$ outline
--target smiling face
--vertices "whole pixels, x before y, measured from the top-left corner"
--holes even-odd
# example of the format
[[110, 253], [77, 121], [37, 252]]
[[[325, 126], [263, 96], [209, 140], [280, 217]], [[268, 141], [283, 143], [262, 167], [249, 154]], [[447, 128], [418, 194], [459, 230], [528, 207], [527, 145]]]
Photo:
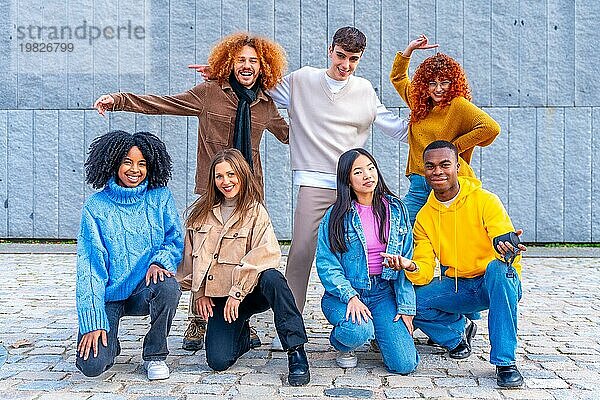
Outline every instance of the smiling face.
[[327, 71], [327, 75], [334, 80], [343, 81], [348, 79], [353, 74], [357, 67], [363, 52], [353, 52], [345, 51], [340, 45], [335, 45], [334, 47], [329, 49], [329, 56], [331, 60], [331, 63]]
[[133, 146], [129, 150], [127, 154], [121, 163], [117, 173], [118, 181], [117, 183], [121, 186], [130, 188], [134, 188], [144, 181], [147, 175], [147, 163], [142, 153], [137, 146]]
[[239, 193], [240, 189], [240, 180], [236, 173], [232, 167], [226, 160], [215, 165], [215, 185], [220, 192], [228, 199], [235, 197]]
[[439, 78], [429, 82], [428, 88], [428, 92], [430, 97], [435, 105], [436, 105], [443, 101], [452, 83], [449, 79], [443, 79]]
[[248, 88], [252, 87], [260, 75], [260, 62], [256, 50], [252, 47], [245, 45], [241, 50], [235, 60], [233, 68], [234, 76], [240, 84]]
[[372, 202], [374, 192], [378, 182], [378, 175], [376, 166], [373, 163], [367, 156], [360, 154], [355, 160], [350, 171], [350, 187], [355, 194], [359, 203], [365, 205], [370, 205]]
[[459, 166], [456, 155], [451, 149], [447, 148], [430, 149], [424, 153], [424, 168], [426, 181], [431, 187], [437, 199], [441, 201], [446, 201], [452, 199], [459, 192], [458, 175]]

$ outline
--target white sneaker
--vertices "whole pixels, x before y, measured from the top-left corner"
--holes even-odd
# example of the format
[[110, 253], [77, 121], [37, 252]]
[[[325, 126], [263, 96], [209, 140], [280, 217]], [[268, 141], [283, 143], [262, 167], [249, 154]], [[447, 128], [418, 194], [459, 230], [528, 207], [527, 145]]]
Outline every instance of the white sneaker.
[[336, 357], [336, 362], [339, 367], [344, 368], [353, 368], [357, 366], [357, 364], [358, 360], [353, 351], [347, 352], [343, 352], [339, 351], [337, 356]]
[[271, 350], [274, 351], [284, 351], [280, 340], [277, 334], [276, 334], [271, 344]]
[[169, 368], [164, 361], [149, 361], [144, 363], [144, 366], [147, 372], [147, 376], [149, 380], [158, 380], [165, 379], [169, 378], [170, 374]]

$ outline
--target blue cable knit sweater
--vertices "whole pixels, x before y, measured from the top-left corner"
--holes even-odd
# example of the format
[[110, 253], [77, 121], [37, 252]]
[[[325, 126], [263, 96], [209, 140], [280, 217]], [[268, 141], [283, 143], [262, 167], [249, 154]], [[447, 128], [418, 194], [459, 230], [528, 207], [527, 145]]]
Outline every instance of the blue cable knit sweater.
[[89, 197], [83, 207], [82, 216], [77, 248], [77, 270], [76, 299], [80, 333], [84, 334], [91, 331], [101, 329], [109, 331], [109, 325], [105, 309], [105, 302], [126, 300], [145, 277], [146, 272], [153, 262], [174, 273], [182, 257], [183, 241], [180, 219], [170, 190], [164, 187], [147, 190], [147, 179], [135, 188], [120, 187], [112, 178], [103, 190]]

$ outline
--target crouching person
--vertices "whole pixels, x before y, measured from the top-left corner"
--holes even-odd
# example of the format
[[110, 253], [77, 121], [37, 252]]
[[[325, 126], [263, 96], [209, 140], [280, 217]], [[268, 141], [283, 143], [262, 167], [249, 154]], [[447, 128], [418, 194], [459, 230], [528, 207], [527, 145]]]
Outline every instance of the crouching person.
[[284, 276], [276, 269], [280, 263], [281, 253], [270, 219], [262, 203], [261, 191], [242, 153], [235, 149], [227, 149], [216, 154], [211, 163], [206, 193], [195, 202], [187, 219], [183, 261], [177, 272], [177, 278], [185, 290], [191, 290], [196, 314], [208, 321], [205, 342], [207, 363], [213, 370], [222, 371], [228, 369], [241, 356], [251, 348], [249, 320], [252, 315], [273, 309], [275, 326], [283, 347], [288, 352], [289, 382], [292, 386], [306, 385], [310, 379], [309, 368], [304, 346], [307, 340], [304, 323]]
[[150, 328], [144, 339], [142, 356], [149, 380], [169, 378], [169, 369], [165, 362], [168, 353], [167, 338], [181, 293], [174, 275], [182, 256], [183, 240], [180, 221], [171, 192], [166, 186], [171, 174], [172, 163], [164, 144], [153, 134], [142, 132], [132, 134], [122, 131], [113, 131], [93, 140], [86, 164], [86, 182], [101, 191], [89, 197], [83, 207], [78, 243], [76, 296], [79, 327], [76, 366], [86, 376], [97, 376], [110, 368], [121, 351], [118, 336], [119, 321], [122, 316], [150, 316]]
[[[316, 264], [318, 273], [325, 290], [321, 305], [324, 315], [333, 326], [330, 338], [331, 345], [339, 352], [335, 362], [342, 368], [356, 367], [358, 361], [353, 351], [373, 338], [377, 340], [385, 366], [392, 373], [407, 374], [415, 370], [419, 359], [412, 336], [415, 311], [415, 293], [412, 285], [401, 269], [413, 270], [417, 268], [411, 263], [413, 240], [407, 209], [397, 197], [389, 190], [380, 174], [375, 160], [365, 149], [358, 148], [347, 151], [340, 156], [337, 168], [337, 200], [325, 215], [319, 227]], [[394, 270], [388, 266], [390, 262], [396, 263]]]

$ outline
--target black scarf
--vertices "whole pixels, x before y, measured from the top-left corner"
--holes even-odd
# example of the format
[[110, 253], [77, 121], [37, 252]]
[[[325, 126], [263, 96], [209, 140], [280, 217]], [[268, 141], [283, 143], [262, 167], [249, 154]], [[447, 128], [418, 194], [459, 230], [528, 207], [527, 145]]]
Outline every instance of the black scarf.
[[250, 104], [256, 100], [260, 84], [260, 77], [250, 89], [240, 84], [232, 73], [229, 78], [229, 82], [238, 99], [238, 103], [236, 113], [234, 135], [234, 148], [238, 149], [243, 155], [250, 167], [253, 172], [252, 148], [251, 139], [251, 119]]

